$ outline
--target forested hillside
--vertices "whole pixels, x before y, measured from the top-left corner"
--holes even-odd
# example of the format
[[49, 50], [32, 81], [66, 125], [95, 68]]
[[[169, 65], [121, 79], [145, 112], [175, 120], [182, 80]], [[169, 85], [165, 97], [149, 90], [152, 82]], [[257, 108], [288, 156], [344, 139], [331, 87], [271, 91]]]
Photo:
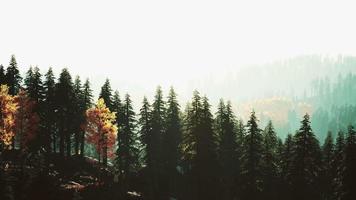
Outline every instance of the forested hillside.
[[[14, 55], [7, 67], [0, 66], [0, 192], [0, 199], [57, 199], [139, 199], [158, 200], [173, 199], [196, 200], [234, 199], [249, 200], [271, 199], [296, 200], [356, 200], [356, 138], [354, 101], [356, 97], [355, 87], [356, 77], [351, 72], [356, 69], [356, 58], [339, 58], [332, 61], [318, 57], [290, 60], [287, 68], [254, 68], [249, 75], [240, 75], [239, 81], [226, 82], [243, 86], [215, 89], [214, 97], [243, 94], [250, 89], [250, 96], [263, 98], [237, 105], [233, 100], [220, 99], [218, 104], [212, 107], [210, 98], [212, 91], [207, 96], [195, 90], [187, 104], [181, 104], [173, 87], [167, 92], [158, 87], [151, 103], [146, 96], [139, 102], [133, 102], [129, 93], [123, 94], [111, 87], [109, 78], [101, 87], [98, 99], [94, 95], [89, 79], [83, 80], [78, 76], [73, 77], [65, 67], [57, 78], [51, 68], [43, 75], [38, 67], [31, 67], [22, 78]], [[277, 85], [281, 92], [271, 92]], [[133, 108], [134, 103], [140, 107], [138, 111]], [[314, 66], [312, 70], [306, 71], [309, 66]], [[246, 77], [255, 77], [252, 81]], [[249, 84], [254, 80], [258, 84]]]

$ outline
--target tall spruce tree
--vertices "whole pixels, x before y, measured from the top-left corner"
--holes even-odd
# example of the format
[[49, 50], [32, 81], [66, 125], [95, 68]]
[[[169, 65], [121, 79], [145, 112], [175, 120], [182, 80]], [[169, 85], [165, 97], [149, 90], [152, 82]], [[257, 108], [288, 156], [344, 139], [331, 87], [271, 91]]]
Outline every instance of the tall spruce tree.
[[165, 103], [163, 99], [163, 95], [160, 85], [156, 91], [156, 92], [152, 106], [151, 121], [152, 128], [151, 132], [150, 139], [153, 145], [152, 148], [152, 155], [151, 166], [152, 166], [151, 170], [153, 182], [154, 192], [155, 199], [162, 199], [165, 191], [166, 185], [163, 184], [164, 179], [163, 162], [161, 148], [162, 150], [162, 138], [165, 133], [165, 115], [166, 117]]
[[275, 187], [278, 183], [278, 171], [277, 151], [278, 139], [271, 120], [270, 120], [268, 124], [263, 132], [263, 153], [262, 160], [263, 182], [263, 189], [264, 189], [263, 193], [264, 199], [274, 199], [278, 198], [278, 194], [279, 194]]
[[22, 79], [19, 72], [16, 59], [14, 55], [12, 55], [11, 58], [9, 66], [7, 67], [6, 74], [6, 84], [8, 85], [9, 89], [9, 94], [11, 95], [15, 95], [18, 93], [21, 86], [21, 83]]
[[146, 97], [144, 97], [142, 104], [143, 104], [140, 110], [140, 116], [138, 122], [140, 128], [139, 129], [140, 140], [142, 145], [142, 154], [143, 164], [145, 167], [145, 172], [144, 177], [147, 187], [145, 187], [144, 195], [146, 199], [154, 199], [153, 189], [154, 189], [153, 185], [152, 174], [153, 168], [152, 170], [153, 165], [152, 163], [154, 150], [153, 149], [155, 144], [151, 141], [152, 131], [151, 118], [152, 118], [151, 114], [152, 110], [151, 106], [148, 101]]
[[213, 130], [213, 122], [212, 115], [210, 111], [210, 106], [207, 97], [201, 98], [199, 92], [194, 91], [192, 102], [188, 108], [185, 120], [185, 131], [183, 141], [183, 154], [185, 166], [186, 186], [186, 193], [188, 193], [184, 199], [216, 199], [218, 187], [217, 182], [218, 161], [217, 154], [217, 138]]
[[263, 190], [262, 162], [263, 148], [263, 138], [261, 130], [258, 126], [257, 122], [257, 118], [254, 111], [252, 111], [249, 121], [247, 123], [247, 134], [245, 140], [245, 151], [243, 157], [243, 166], [242, 177], [244, 184], [242, 193], [244, 199], [249, 199], [253, 200], [257, 199], [261, 199], [261, 195]]
[[0, 65], [0, 85], [5, 84], [6, 84], [6, 77], [5, 70], [3, 65]]
[[162, 146], [163, 150], [162, 153], [164, 165], [163, 167], [164, 171], [164, 184], [166, 187], [167, 191], [164, 198], [175, 197], [177, 197], [178, 193], [178, 175], [177, 168], [179, 164], [180, 160], [181, 154], [179, 147], [182, 139], [182, 125], [180, 117], [180, 107], [177, 100], [177, 96], [173, 88], [170, 88], [167, 103], [166, 115], [165, 124], [165, 132], [162, 138]]
[[218, 108], [218, 112], [216, 114], [215, 125], [216, 123], [216, 131], [219, 137], [219, 159], [221, 168], [222, 194], [222, 199], [233, 199], [236, 189], [235, 185], [235, 181], [238, 177], [240, 165], [239, 160], [237, 138], [235, 124], [235, 117], [232, 111], [231, 104], [229, 101], [226, 106], [224, 102], [221, 98]]
[[26, 92], [28, 96], [31, 100], [35, 102], [34, 106], [33, 111], [38, 114], [39, 118], [39, 123], [41, 124], [36, 132], [36, 139], [35, 137], [32, 143], [33, 143], [33, 149], [39, 148], [41, 146], [46, 147], [44, 148], [48, 147], [47, 141], [47, 137], [44, 126], [44, 112], [43, 108], [45, 108], [42, 106], [44, 95], [44, 90], [42, 80], [42, 76], [40, 72], [38, 67], [34, 68], [30, 67], [25, 78], [24, 82]]
[[[83, 115], [85, 115], [85, 111], [89, 109], [92, 106], [93, 102], [93, 96], [92, 92], [93, 92], [91, 88], [90, 87], [90, 83], [88, 78], [85, 82], [82, 89], [83, 107], [84, 111]], [[83, 157], [85, 154], [85, 132], [82, 128], [80, 136], [80, 148], [81, 156]]]
[[319, 143], [314, 134], [310, 125], [310, 118], [307, 113], [303, 118], [300, 128], [294, 137], [294, 143], [292, 167], [291, 173], [292, 185], [292, 193], [293, 199], [298, 200], [302, 199], [309, 200], [317, 200], [321, 198], [319, 190], [314, 189], [321, 185], [319, 180], [320, 176], [321, 152], [319, 145]]
[[55, 107], [56, 103], [55, 88], [55, 78], [51, 67], [45, 75], [45, 80], [43, 85], [44, 87], [44, 91], [43, 112], [43, 122], [45, 138], [45, 147], [48, 153], [49, 152], [56, 152], [57, 148], [57, 139], [56, 134], [57, 134], [55, 125], [56, 123], [56, 115], [55, 111], [56, 111]]
[[356, 178], [356, 170], [355, 172], [356, 166], [356, 132], [353, 126], [349, 124], [348, 130], [348, 134], [346, 140], [345, 151], [344, 156], [344, 168], [341, 175], [342, 175], [342, 192], [341, 199], [344, 200], [351, 200], [356, 199], [356, 186], [355, 182]]
[[339, 131], [336, 140], [335, 145], [335, 149], [333, 161], [333, 166], [335, 169], [336, 170], [334, 178], [333, 189], [333, 195], [334, 199], [341, 199], [343, 194], [342, 187], [343, 182], [342, 182], [344, 166], [345, 148], [345, 140], [344, 133], [341, 131]]
[[73, 105], [74, 93], [72, 79], [69, 72], [65, 67], [62, 71], [59, 77], [58, 81], [56, 85], [56, 92], [55, 96], [56, 102], [56, 108], [59, 137], [59, 147], [60, 155], [62, 156], [66, 155], [67, 157], [71, 157], [71, 139], [72, 133], [73, 113]]
[[280, 156], [280, 161], [281, 159], [280, 166], [280, 176], [282, 184], [281, 195], [282, 199], [291, 199], [292, 184], [291, 175], [292, 166], [293, 158], [292, 158], [294, 147], [294, 139], [292, 134], [288, 134], [284, 142], [283, 149]]
[[116, 160], [119, 173], [120, 177], [122, 181], [121, 183], [126, 193], [130, 183], [133, 179], [134, 175], [137, 173], [139, 165], [139, 148], [137, 142], [138, 138], [136, 130], [136, 115], [133, 110], [131, 98], [130, 98], [129, 94], [126, 94], [123, 104], [122, 109], [123, 112], [121, 122], [122, 120], [122, 127], [118, 136], [118, 147], [116, 153], [117, 157]]
[[73, 110], [74, 112], [72, 128], [74, 133], [74, 151], [75, 155], [79, 155], [80, 151], [81, 141], [83, 132], [82, 127], [85, 121], [85, 114], [86, 108], [85, 110], [84, 96], [84, 92], [82, 86], [81, 81], [79, 76], [76, 76], [73, 87], [74, 94], [73, 99]]
[[322, 188], [322, 199], [329, 200], [333, 199], [334, 198], [333, 191], [333, 184], [336, 172], [335, 166], [333, 165], [334, 157], [334, 144], [333, 140], [332, 133], [329, 131], [322, 147], [322, 166], [321, 164], [322, 170], [321, 184]]
[[112, 91], [109, 79], [106, 79], [106, 80], [104, 84], [101, 88], [101, 91], [99, 95], [99, 98], [103, 98], [106, 105], [112, 112], [113, 108], [112, 93]]

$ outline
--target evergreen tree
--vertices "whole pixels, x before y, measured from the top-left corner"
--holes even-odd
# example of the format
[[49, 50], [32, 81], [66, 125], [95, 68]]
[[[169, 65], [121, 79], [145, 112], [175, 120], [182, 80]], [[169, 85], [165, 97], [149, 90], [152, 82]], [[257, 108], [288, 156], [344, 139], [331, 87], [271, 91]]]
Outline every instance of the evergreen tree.
[[177, 100], [177, 95], [172, 87], [169, 92], [167, 103], [166, 116], [165, 123], [166, 123], [165, 127], [166, 131], [162, 138], [163, 142], [162, 144], [163, 152], [162, 150], [164, 165], [164, 179], [165, 177], [164, 184], [167, 189], [167, 193], [165, 198], [169, 198], [169, 196], [177, 196], [178, 194], [177, 188], [178, 180], [177, 168], [179, 164], [181, 153], [179, 148], [182, 138], [182, 125], [180, 117], [180, 107]]
[[33, 112], [37, 113], [39, 118], [40, 125], [38, 129], [36, 130], [36, 134], [34, 134], [36, 137], [32, 143], [33, 143], [33, 148], [34, 150], [36, 145], [38, 149], [41, 146], [46, 147], [44, 148], [48, 147], [46, 130], [44, 127], [44, 112], [42, 104], [43, 102], [44, 94], [44, 90], [42, 80], [42, 76], [40, 72], [38, 67], [34, 68], [30, 67], [25, 78], [24, 82], [26, 92], [29, 98], [33, 101], [34, 101]]
[[329, 131], [322, 147], [322, 156], [323, 154], [322, 161], [322, 177], [321, 181], [322, 187], [322, 199], [328, 200], [333, 199], [333, 184], [336, 171], [333, 164], [334, 154], [334, 145], [332, 135], [333, 134]]
[[164, 103], [161, 87], [157, 87], [156, 94], [152, 105], [151, 122], [152, 128], [150, 138], [151, 143], [152, 141], [151, 164], [151, 168], [148, 168], [151, 170], [153, 182], [152, 184], [155, 197], [155, 199], [159, 199], [163, 198], [165, 185], [163, 185], [164, 174], [163, 171], [163, 162], [161, 148], [162, 150], [162, 138], [165, 133], [165, 116], [166, 112], [165, 107], [165, 101]]
[[333, 169], [334, 167], [336, 171], [335, 173], [333, 187], [333, 195], [334, 199], [341, 199], [343, 193], [342, 190], [342, 179], [344, 167], [345, 146], [345, 140], [344, 133], [341, 131], [339, 131], [336, 140], [335, 147], [335, 151], [333, 161]]
[[[83, 86], [82, 91], [83, 105], [84, 113], [83, 113], [85, 116], [85, 110], [87, 110], [92, 106], [93, 102], [93, 98], [92, 89], [90, 88], [90, 84], [89, 79], [86, 79], [86, 80]], [[85, 153], [85, 131], [83, 130], [81, 130], [80, 139], [80, 148], [81, 156], [83, 157]]]
[[56, 152], [56, 146], [57, 148], [56, 141], [56, 129], [55, 125], [56, 120], [55, 107], [56, 98], [55, 93], [55, 78], [53, 74], [52, 68], [51, 67], [45, 75], [45, 80], [43, 85], [44, 87], [43, 113], [43, 122], [45, 138], [45, 147], [48, 153], [52, 152], [50, 151]]
[[6, 84], [6, 77], [5, 70], [3, 66], [4, 65], [0, 65], [0, 85], [5, 84]]
[[264, 199], [274, 199], [278, 198], [278, 192], [275, 187], [278, 183], [278, 179], [277, 175], [278, 171], [277, 155], [278, 139], [271, 120], [269, 122], [264, 131], [263, 132], [263, 154], [262, 158], [263, 174], [263, 184], [264, 192], [263, 190]]
[[136, 125], [135, 112], [133, 111], [132, 102], [130, 98], [129, 94], [126, 94], [124, 101], [123, 107], [123, 118], [121, 119], [122, 123], [122, 127], [118, 136], [118, 147], [116, 153], [116, 160], [119, 173], [120, 177], [122, 181], [122, 185], [125, 189], [126, 193], [131, 180], [138, 170], [139, 162], [139, 156], [138, 152], [139, 152], [137, 141], [138, 138], [136, 132]]
[[225, 106], [224, 102], [221, 98], [218, 108], [215, 121], [216, 125], [216, 131], [219, 137], [219, 157], [221, 169], [222, 181], [222, 192], [223, 196], [222, 199], [233, 199], [233, 195], [236, 189], [234, 183], [236, 179], [239, 172], [239, 157], [238, 152], [237, 139], [235, 125], [235, 117], [232, 111], [230, 102]]
[[33, 100], [40, 106], [44, 97], [43, 96], [44, 88], [43, 90], [42, 76], [38, 67], [32, 68], [31, 66], [30, 69], [28, 71], [24, 81], [26, 91], [29, 97]]
[[185, 125], [185, 131], [183, 141], [183, 148], [186, 176], [188, 177], [186, 186], [189, 194], [185, 199], [217, 199], [218, 180], [217, 172], [218, 168], [217, 149], [217, 138], [213, 130], [213, 122], [212, 115], [210, 111], [210, 106], [206, 97], [202, 99], [196, 90], [193, 95], [192, 104], [188, 107]]
[[74, 133], [74, 149], [75, 155], [79, 155], [82, 138], [83, 131], [82, 128], [82, 124], [84, 124], [85, 120], [85, 114], [86, 108], [85, 110], [84, 95], [84, 91], [82, 87], [81, 81], [79, 76], [76, 76], [73, 87], [74, 94], [73, 99], [73, 107], [74, 115], [73, 120], [72, 129]]
[[243, 198], [252, 200], [257, 199], [261, 199], [261, 193], [263, 190], [262, 168], [262, 164], [263, 146], [262, 147], [263, 137], [261, 131], [258, 126], [256, 116], [254, 111], [252, 111], [249, 121], [247, 123], [247, 134], [245, 140], [245, 151], [243, 157], [243, 166], [242, 177], [244, 182], [243, 191]]
[[18, 66], [17, 68], [17, 63], [16, 59], [14, 55], [12, 55], [11, 58], [9, 66], [7, 67], [6, 74], [6, 84], [8, 85], [9, 89], [9, 94], [11, 95], [15, 95], [18, 93], [21, 86], [21, 83], [22, 79], [19, 73]]
[[291, 199], [292, 180], [291, 175], [292, 166], [293, 158], [292, 158], [294, 146], [294, 139], [292, 134], [288, 134], [286, 138], [284, 143], [282, 152], [280, 156], [281, 163], [280, 164], [280, 176], [282, 184], [281, 193], [282, 199]]
[[152, 172], [152, 160], [153, 155], [152, 155], [154, 143], [153, 145], [151, 138], [152, 133], [151, 116], [151, 106], [148, 101], [146, 97], [144, 97], [143, 102], [143, 104], [140, 110], [140, 117], [138, 123], [140, 128], [139, 133], [143, 151], [142, 153], [142, 157], [144, 166], [146, 166], [145, 171], [145, 175], [146, 185], [147, 183], [146, 191], [144, 191], [145, 198], [150, 199], [154, 199], [153, 196], [153, 187], [152, 182], [153, 182], [151, 174]]
[[112, 92], [112, 89], [111, 88], [109, 79], [106, 79], [106, 80], [104, 84], [101, 88], [101, 91], [99, 95], [99, 98], [103, 98], [105, 103], [110, 110], [113, 110]]
[[70, 74], [67, 69], [63, 69], [56, 85], [56, 92], [55, 97], [56, 101], [57, 119], [59, 135], [59, 151], [63, 157], [65, 152], [68, 157], [71, 156], [71, 139], [72, 133], [73, 113], [73, 105], [74, 93], [72, 79]]
[[345, 151], [344, 156], [344, 168], [342, 172], [342, 192], [341, 199], [344, 200], [352, 200], [356, 199], [356, 186], [355, 182], [356, 178], [356, 170], [355, 172], [356, 166], [356, 132], [353, 126], [351, 124], [348, 128], [348, 134], [346, 140]]
[[294, 138], [294, 142], [293, 157], [291, 174], [292, 182], [292, 195], [294, 199], [298, 200], [302, 199], [309, 200], [316, 200], [320, 199], [320, 192], [314, 189], [321, 185], [319, 181], [321, 158], [321, 153], [318, 140], [316, 139], [314, 134], [310, 125], [310, 119], [308, 114], [306, 114], [301, 122], [301, 126], [299, 130], [296, 134]]

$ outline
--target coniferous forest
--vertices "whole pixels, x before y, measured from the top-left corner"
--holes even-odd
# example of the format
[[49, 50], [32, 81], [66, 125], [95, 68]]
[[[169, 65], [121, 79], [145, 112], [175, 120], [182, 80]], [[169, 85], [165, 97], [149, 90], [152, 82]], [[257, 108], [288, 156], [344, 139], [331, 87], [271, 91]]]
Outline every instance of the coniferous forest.
[[[109, 78], [103, 84], [97, 99], [95, 96], [89, 79], [83, 80], [79, 76], [73, 77], [65, 67], [57, 78], [50, 67], [43, 75], [38, 67], [32, 67], [21, 77], [15, 56], [12, 56], [8, 66], [0, 65], [0, 200], [44, 199], [48, 200], [135, 199], [160, 200], [176, 199], [191, 200], [277, 200], [356, 200], [356, 136], [354, 107], [350, 105], [353, 101], [355, 76], [340, 77], [338, 86], [330, 89], [329, 83], [319, 80], [312, 83], [313, 94], [303, 99], [315, 102], [320, 100], [320, 107], [313, 113], [303, 113], [303, 118], [294, 117], [295, 129], [288, 133], [278, 133], [271, 119], [263, 126], [253, 108], [250, 110], [248, 119], [243, 121], [230, 101], [222, 99], [213, 108], [207, 96], [196, 91], [192, 92], [192, 97], [186, 105], [180, 104], [173, 86], [169, 91], [163, 91], [158, 85], [152, 103], [145, 96], [140, 103], [140, 109], [135, 111], [130, 94], [123, 94], [111, 87]], [[338, 98], [350, 104], [339, 105], [333, 103]], [[330, 114], [325, 105], [333, 105]], [[316, 130], [321, 133], [316, 133], [312, 122], [317, 123]]]

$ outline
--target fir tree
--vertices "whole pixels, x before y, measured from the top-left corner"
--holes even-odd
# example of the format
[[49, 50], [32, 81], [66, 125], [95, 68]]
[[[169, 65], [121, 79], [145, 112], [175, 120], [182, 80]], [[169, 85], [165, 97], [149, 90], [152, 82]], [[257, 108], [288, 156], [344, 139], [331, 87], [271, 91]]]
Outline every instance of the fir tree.
[[99, 95], [99, 98], [103, 98], [105, 103], [110, 110], [113, 110], [112, 94], [112, 90], [111, 88], [109, 79], [106, 79], [105, 83], [104, 84], [101, 88], [101, 91]]
[[4, 65], [0, 65], [0, 85], [6, 84], [6, 77], [5, 70], [3, 66]]
[[242, 177], [245, 185], [243, 187], [243, 198], [250, 199], [252, 200], [261, 198], [261, 192], [263, 191], [262, 163], [263, 147], [262, 145], [263, 139], [261, 131], [257, 123], [257, 119], [254, 111], [252, 111], [249, 121], [247, 123], [247, 134], [245, 140], [245, 151], [243, 157], [243, 166]]
[[332, 184], [333, 188], [333, 195], [334, 199], [341, 199], [342, 195], [343, 195], [342, 188], [342, 182], [344, 166], [345, 146], [345, 140], [344, 133], [341, 131], [339, 131], [336, 139], [334, 156], [333, 161], [333, 167], [336, 170], [334, 178], [334, 183]]
[[216, 131], [219, 137], [219, 158], [221, 167], [222, 183], [222, 189], [223, 199], [232, 199], [234, 192], [236, 189], [234, 183], [236, 179], [239, 172], [239, 161], [238, 148], [236, 140], [235, 117], [232, 111], [230, 102], [225, 106], [224, 102], [221, 98], [218, 108], [218, 110], [215, 121], [216, 125]]
[[[93, 98], [92, 89], [90, 88], [90, 84], [89, 79], [86, 79], [86, 80], [83, 86], [82, 91], [83, 105], [82, 105], [84, 110], [87, 110], [92, 106], [93, 102]], [[85, 153], [85, 132], [82, 128], [80, 136], [80, 148], [81, 156], [83, 157]], [[84, 112], [83, 114], [85, 114]]]
[[44, 87], [43, 113], [43, 122], [45, 138], [45, 146], [46, 150], [50, 153], [51, 151], [56, 152], [56, 146], [57, 148], [56, 141], [56, 129], [55, 125], [56, 120], [55, 107], [55, 78], [52, 71], [51, 67], [45, 75], [45, 80], [43, 85]]
[[9, 89], [9, 94], [11, 95], [15, 95], [18, 93], [21, 86], [21, 83], [22, 79], [19, 73], [18, 67], [17, 66], [17, 62], [14, 55], [12, 55], [11, 58], [9, 66], [7, 67], [6, 74], [6, 84], [8, 85]]
[[153, 194], [152, 176], [152, 160], [153, 154], [152, 156], [153, 148], [154, 144], [152, 143], [151, 136], [152, 131], [151, 118], [151, 106], [148, 101], [146, 97], [144, 97], [141, 109], [140, 110], [140, 117], [138, 123], [140, 128], [139, 131], [140, 139], [142, 146], [142, 151], [143, 149], [142, 155], [143, 163], [145, 167], [145, 177], [146, 183], [148, 186], [144, 192], [145, 198], [150, 199], [154, 199]]
[[118, 169], [120, 177], [122, 180], [122, 186], [128, 190], [128, 185], [132, 179], [134, 174], [137, 172], [139, 164], [138, 160], [139, 156], [138, 151], [139, 151], [137, 141], [138, 138], [136, 132], [136, 125], [135, 112], [133, 111], [132, 102], [130, 98], [129, 94], [126, 94], [124, 101], [123, 108], [122, 106], [123, 115], [122, 113], [123, 118], [121, 119], [122, 123], [122, 127], [118, 136], [118, 147], [116, 153], [117, 158], [116, 159]]
[[344, 168], [342, 172], [342, 192], [341, 199], [344, 200], [354, 200], [356, 197], [356, 185], [354, 181], [356, 180], [356, 170], [355, 172], [356, 166], [356, 132], [353, 126], [351, 124], [348, 128], [348, 134], [346, 140], [345, 151], [344, 156]]
[[165, 198], [169, 198], [169, 196], [177, 196], [177, 183], [178, 179], [177, 168], [179, 164], [181, 153], [179, 148], [182, 138], [182, 127], [180, 116], [180, 107], [177, 100], [177, 95], [172, 87], [169, 92], [167, 103], [166, 115], [165, 124], [165, 133], [162, 139], [162, 144], [163, 152], [162, 150], [164, 165], [164, 184], [167, 188], [167, 192]]
[[74, 149], [75, 155], [79, 155], [81, 142], [82, 134], [83, 134], [82, 125], [85, 121], [85, 114], [86, 108], [85, 110], [84, 95], [84, 90], [83, 92], [81, 81], [79, 76], [76, 76], [73, 87], [74, 94], [73, 99], [73, 106], [74, 116], [72, 127], [74, 134]]
[[68, 157], [71, 156], [71, 139], [72, 133], [73, 113], [73, 105], [74, 93], [72, 79], [70, 74], [67, 69], [63, 69], [56, 85], [56, 92], [55, 97], [56, 101], [57, 119], [59, 135], [59, 151], [63, 157], [65, 152]]
[[333, 134], [329, 131], [322, 147], [322, 156], [323, 154], [322, 161], [322, 177], [321, 181], [322, 187], [322, 198], [326, 200], [334, 199], [333, 198], [333, 184], [336, 171], [333, 164], [334, 154], [334, 145], [332, 135]]
[[302, 199], [309, 200], [315, 200], [320, 199], [320, 192], [314, 189], [319, 186], [319, 181], [321, 158], [321, 153], [318, 140], [316, 139], [314, 134], [310, 125], [310, 119], [308, 114], [306, 114], [301, 122], [301, 126], [294, 138], [294, 142], [293, 157], [291, 174], [292, 182], [292, 192], [293, 198], [297, 200]]
[[278, 181], [277, 172], [278, 174], [277, 151], [278, 139], [271, 120], [269, 122], [264, 131], [263, 132], [263, 150], [262, 163], [263, 169], [263, 184], [264, 192], [263, 190], [264, 198], [267, 199], [276, 199], [277, 197], [278, 192], [275, 187], [276, 184], [277, 186]]

